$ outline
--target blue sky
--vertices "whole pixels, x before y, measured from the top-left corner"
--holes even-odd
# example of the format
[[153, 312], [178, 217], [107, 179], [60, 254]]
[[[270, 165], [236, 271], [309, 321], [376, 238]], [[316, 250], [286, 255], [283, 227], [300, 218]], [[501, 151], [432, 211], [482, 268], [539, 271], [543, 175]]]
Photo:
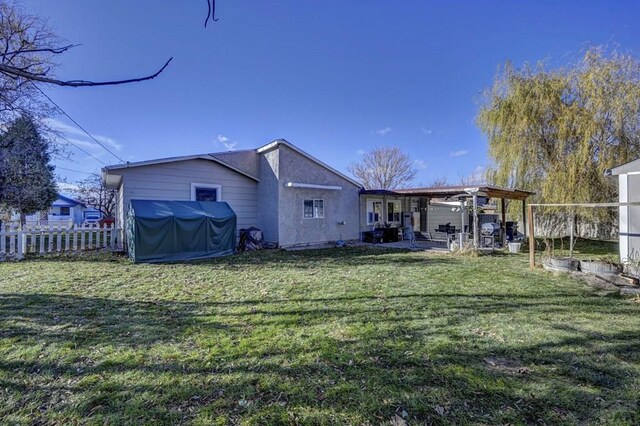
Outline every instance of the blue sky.
[[[555, 67], [576, 60], [588, 45], [605, 44], [636, 54], [640, 49], [640, 2], [574, 1], [401, 1], [352, 0], [330, 1], [275, 0], [271, 1], [217, 0], [217, 21], [205, 29], [206, 1], [149, 0], [145, 1], [24, 0], [20, 2], [28, 11], [47, 17], [55, 32], [69, 42], [83, 44], [62, 56], [58, 76], [64, 79], [117, 79], [154, 72], [171, 55], [175, 60], [157, 80], [124, 86], [95, 88], [46, 88], [47, 93], [77, 121], [126, 160], [135, 161], [160, 157], [256, 147], [282, 137], [340, 170], [359, 158], [361, 152], [382, 145], [399, 146], [413, 157], [419, 170], [416, 185], [446, 174], [453, 184], [463, 175], [471, 175], [488, 164], [486, 141], [474, 124], [480, 92], [491, 84], [499, 65], [509, 58], [518, 66], [543, 59]], [[59, 116], [53, 124], [70, 132], [66, 135], [108, 165], [120, 162], [77, 131]], [[59, 167], [85, 172], [97, 172], [103, 164], [72, 148], [72, 160], [56, 160]], [[74, 182], [87, 175], [58, 169], [60, 176]]]

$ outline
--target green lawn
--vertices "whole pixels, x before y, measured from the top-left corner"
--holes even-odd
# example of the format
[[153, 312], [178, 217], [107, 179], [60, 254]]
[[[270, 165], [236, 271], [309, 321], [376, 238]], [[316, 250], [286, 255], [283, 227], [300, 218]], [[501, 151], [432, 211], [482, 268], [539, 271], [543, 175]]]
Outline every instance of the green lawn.
[[0, 424], [380, 424], [405, 418], [409, 424], [640, 424], [640, 304], [634, 299], [598, 295], [597, 291], [569, 277], [528, 269], [526, 254], [467, 257], [444, 254], [396, 252], [362, 248], [282, 253], [277, 251], [245, 254], [201, 263], [173, 265], [134, 265], [123, 259], [104, 256], [94, 258], [0, 263]]
[[[583, 260], [598, 259], [607, 259], [615, 262], [619, 262], [619, 248], [618, 241], [609, 241], [575, 238], [574, 247], [572, 257]], [[544, 257], [550, 255], [550, 247], [547, 246], [547, 241], [553, 248], [553, 256], [558, 257], [564, 257], [569, 256], [570, 241], [568, 236], [563, 238], [548, 239], [540, 238], [536, 238], [536, 255]], [[522, 251], [528, 251], [528, 246], [525, 244]]]

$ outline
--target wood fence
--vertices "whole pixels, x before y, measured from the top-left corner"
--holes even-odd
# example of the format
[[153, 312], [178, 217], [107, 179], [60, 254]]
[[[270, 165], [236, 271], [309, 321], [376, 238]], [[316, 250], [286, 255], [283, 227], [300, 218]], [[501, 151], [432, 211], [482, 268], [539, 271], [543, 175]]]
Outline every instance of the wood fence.
[[20, 260], [28, 254], [43, 255], [50, 253], [75, 253], [87, 250], [106, 249], [114, 250], [120, 248], [119, 235], [120, 229], [113, 225], [109, 227], [87, 226], [78, 227], [48, 226], [26, 226], [22, 228], [10, 225], [0, 225], [0, 261], [13, 260]]

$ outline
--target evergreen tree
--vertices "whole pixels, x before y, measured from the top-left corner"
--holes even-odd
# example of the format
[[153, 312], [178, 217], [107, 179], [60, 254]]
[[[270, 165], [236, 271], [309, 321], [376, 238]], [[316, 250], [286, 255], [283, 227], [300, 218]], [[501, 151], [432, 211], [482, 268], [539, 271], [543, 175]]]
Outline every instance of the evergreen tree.
[[15, 119], [0, 136], [0, 207], [6, 210], [11, 210], [20, 212], [22, 224], [26, 215], [48, 209], [57, 197], [57, 188], [54, 179], [54, 168], [50, 163], [50, 157], [49, 144], [42, 136], [33, 120], [25, 116]]

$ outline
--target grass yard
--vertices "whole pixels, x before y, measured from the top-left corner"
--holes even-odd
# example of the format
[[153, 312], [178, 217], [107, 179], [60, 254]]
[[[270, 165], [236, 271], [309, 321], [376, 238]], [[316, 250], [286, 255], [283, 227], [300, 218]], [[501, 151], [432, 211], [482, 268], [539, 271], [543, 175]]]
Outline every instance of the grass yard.
[[[584, 260], [597, 259], [606, 259], [615, 262], [620, 262], [619, 255], [619, 246], [618, 241], [608, 241], [580, 238], [576, 238], [574, 244], [574, 249], [571, 257]], [[547, 241], [553, 249], [553, 256], [560, 257], [569, 256], [570, 240], [568, 236], [563, 238], [548, 239], [540, 238], [536, 238], [536, 257], [544, 257], [550, 255], [550, 249], [547, 245]], [[523, 250], [528, 252], [528, 246], [524, 245]]]
[[172, 265], [134, 265], [123, 259], [101, 256], [79, 260], [33, 260], [16, 263], [0, 263], [0, 419], [3, 424], [361, 424], [586, 424], [640, 424], [640, 303], [617, 296], [599, 296], [597, 291], [568, 277], [528, 269], [526, 254], [465, 257], [445, 254], [400, 252], [371, 248], [312, 251], [252, 253], [200, 263]]

